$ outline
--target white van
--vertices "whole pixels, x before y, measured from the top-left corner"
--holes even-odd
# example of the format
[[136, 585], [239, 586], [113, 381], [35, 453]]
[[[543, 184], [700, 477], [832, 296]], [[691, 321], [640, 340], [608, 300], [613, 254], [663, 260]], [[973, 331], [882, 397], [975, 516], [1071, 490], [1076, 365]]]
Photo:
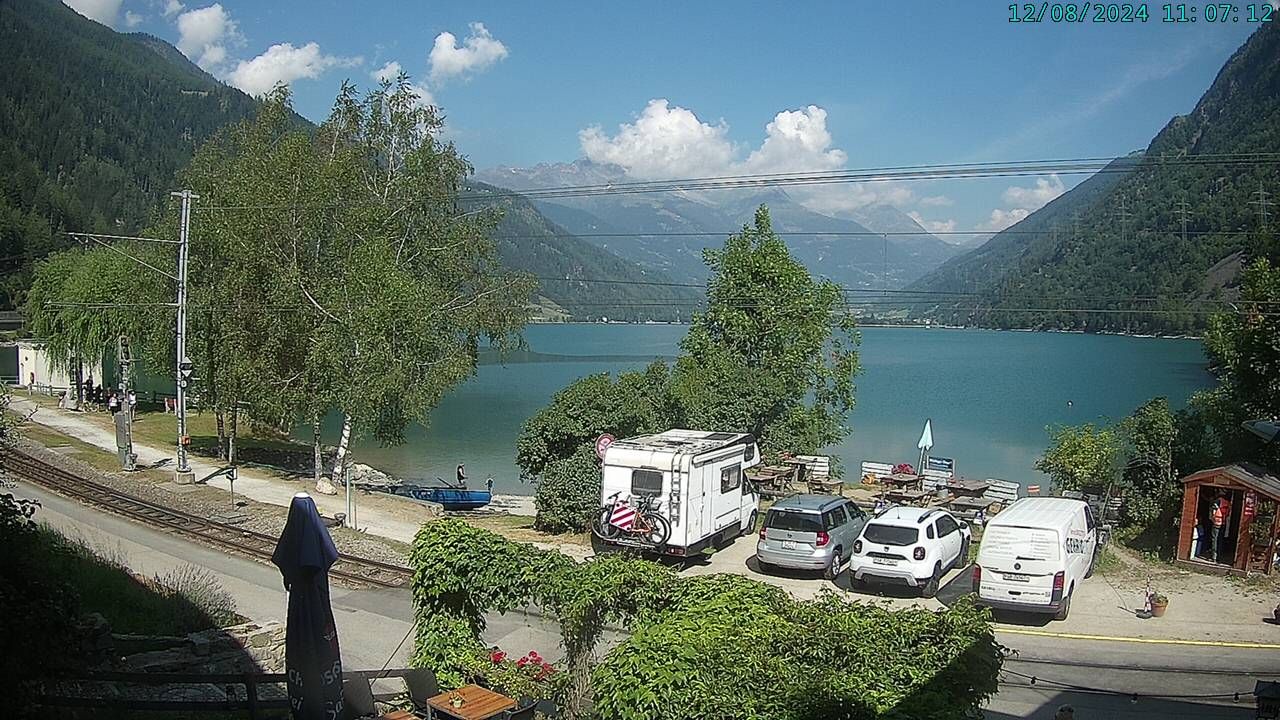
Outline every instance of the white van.
[[979, 604], [999, 609], [1053, 614], [1055, 619], [1062, 620], [1068, 616], [1072, 596], [1077, 585], [1092, 574], [1098, 548], [1098, 531], [1091, 509], [1084, 501], [1065, 498], [1022, 498], [986, 522], [973, 572], [973, 585]]
[[[618, 440], [609, 445], [603, 458], [601, 502], [602, 516], [596, 527], [608, 529], [594, 535], [607, 544], [632, 546], [657, 553], [676, 556], [689, 556], [753, 531], [758, 513], [759, 497], [743, 472], [761, 462], [756, 442], [752, 434], [672, 429], [661, 433]], [[670, 526], [664, 542], [656, 543], [642, 534], [622, 532], [608, 525], [609, 510], [620, 502], [636, 507], [640, 514], [651, 512], [661, 517]]]

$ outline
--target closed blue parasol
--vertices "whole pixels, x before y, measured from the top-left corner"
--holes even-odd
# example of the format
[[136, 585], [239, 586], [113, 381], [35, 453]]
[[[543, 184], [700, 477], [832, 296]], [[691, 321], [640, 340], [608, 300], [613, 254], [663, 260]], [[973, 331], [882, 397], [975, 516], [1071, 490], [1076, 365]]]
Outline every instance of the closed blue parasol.
[[272, 562], [280, 569], [288, 596], [288, 612], [286, 642], [286, 659], [287, 685], [293, 719], [298, 720], [330, 720], [343, 717], [342, 674], [339, 646], [330, 600], [327, 572], [338, 557], [338, 552], [320, 516], [313, 500], [305, 493], [298, 493], [292, 500], [287, 521], [272, 557]]

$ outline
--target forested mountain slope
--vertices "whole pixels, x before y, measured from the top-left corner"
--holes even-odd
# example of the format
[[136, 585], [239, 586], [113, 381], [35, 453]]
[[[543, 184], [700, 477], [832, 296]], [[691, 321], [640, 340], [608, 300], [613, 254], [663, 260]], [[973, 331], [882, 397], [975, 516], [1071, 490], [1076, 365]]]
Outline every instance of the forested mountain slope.
[[[0, 303], [12, 307], [25, 286], [24, 265], [66, 241], [56, 234], [64, 229], [127, 233], [143, 227], [161, 195], [171, 190], [171, 180], [203, 140], [223, 126], [252, 114], [256, 105], [250, 97], [213, 79], [185, 60], [171, 47], [150, 36], [121, 34], [82, 17], [56, 0], [5, 0], [0, 3], [0, 167], [0, 256], [7, 271]], [[173, 54], [167, 58], [156, 51], [163, 44]]]
[[504, 212], [496, 231], [499, 255], [504, 265], [533, 273], [539, 277], [539, 294], [566, 311], [574, 318], [592, 320], [603, 319], [633, 321], [660, 320], [688, 320], [691, 309], [703, 296], [701, 289], [673, 285], [668, 275], [652, 270], [647, 270], [583, 239], [576, 237], [548, 219], [525, 198], [481, 182], [470, 182], [464, 192], [475, 199], [466, 201], [469, 206], [496, 205]]
[[[911, 287], [919, 290], [978, 293], [916, 312], [943, 320], [984, 325], [1140, 332], [1182, 332], [1203, 327], [1206, 305], [1192, 301], [1233, 295], [1233, 268], [1253, 251], [1262, 222], [1258, 192], [1273, 203], [1280, 188], [1280, 162], [1258, 153], [1280, 153], [1280, 27], [1262, 25], [1229, 60], [1191, 113], [1174, 118], [1154, 139], [1130, 172], [1096, 176], [980, 247], [946, 264]], [[1067, 308], [1150, 309], [1154, 312], [1081, 312]], [[1186, 201], [1186, 236], [1179, 206]]]
[[[56, 0], [0, 0], [0, 193], [0, 308], [21, 305], [33, 260], [70, 243], [64, 231], [92, 231], [128, 235], [142, 229], [198, 146], [222, 127], [253, 115], [258, 102], [204, 72], [164, 40], [146, 34], [121, 34], [77, 14]], [[527, 201], [507, 197], [500, 202], [509, 212], [498, 230], [501, 256], [511, 267], [539, 276], [667, 282], [668, 278], [572, 236], [539, 215]], [[671, 304], [701, 296], [697, 290], [657, 286], [546, 281], [539, 294], [578, 317], [638, 319], [688, 317], [688, 308]]]

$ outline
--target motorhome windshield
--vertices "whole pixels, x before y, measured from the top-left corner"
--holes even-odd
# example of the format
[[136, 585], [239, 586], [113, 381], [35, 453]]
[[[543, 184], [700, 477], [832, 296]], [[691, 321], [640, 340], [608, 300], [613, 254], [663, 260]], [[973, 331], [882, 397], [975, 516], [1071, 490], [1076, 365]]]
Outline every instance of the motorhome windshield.
[[866, 541], [875, 544], [895, 546], [905, 546], [915, 544], [919, 537], [919, 529], [914, 527], [905, 527], [875, 523], [871, 523], [866, 526], [863, 536]]
[[809, 513], [794, 511], [771, 509], [768, 513], [765, 526], [769, 528], [797, 532], [817, 532], [822, 531], [821, 516], [815, 513]]

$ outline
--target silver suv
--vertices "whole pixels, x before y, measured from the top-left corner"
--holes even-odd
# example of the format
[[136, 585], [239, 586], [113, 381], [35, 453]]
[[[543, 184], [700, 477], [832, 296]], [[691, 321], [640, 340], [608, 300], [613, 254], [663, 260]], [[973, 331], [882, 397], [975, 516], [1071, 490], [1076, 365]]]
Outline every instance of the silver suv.
[[844, 570], [855, 541], [867, 520], [866, 514], [847, 498], [817, 494], [799, 494], [782, 499], [768, 510], [758, 538], [757, 559], [761, 571], [766, 572], [779, 567], [795, 569], [823, 570], [828, 579], [834, 579]]

